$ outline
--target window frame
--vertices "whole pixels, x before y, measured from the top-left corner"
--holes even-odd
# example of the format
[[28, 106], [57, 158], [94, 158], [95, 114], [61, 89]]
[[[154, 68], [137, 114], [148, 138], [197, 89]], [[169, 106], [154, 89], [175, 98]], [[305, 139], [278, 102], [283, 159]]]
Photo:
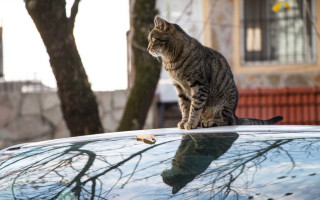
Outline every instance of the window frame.
[[[318, 45], [316, 32], [312, 25], [311, 32], [311, 41], [312, 45], [311, 50], [312, 57], [309, 61], [305, 61], [305, 60], [300, 62], [294, 61], [293, 62], [287, 61], [281, 62], [283, 61], [275, 60], [264, 60], [250, 61], [246, 61], [246, 47], [245, 22], [244, 24], [245, 17], [245, 13], [244, 15], [245, 9], [245, 0], [240, 0], [240, 11], [239, 9], [240, 14], [239, 18], [240, 34], [239, 38], [240, 40], [240, 62], [241, 66], [273, 66], [302, 65], [317, 64], [319, 58], [318, 57], [317, 47]], [[313, 19], [316, 24], [317, 22], [317, 12], [316, 14], [317, 2], [314, 0], [310, 0], [312, 4], [310, 11], [311, 11], [312, 19]], [[267, 5], [265, 9], [268, 9]], [[319, 1], [318, 4], [320, 3]]]

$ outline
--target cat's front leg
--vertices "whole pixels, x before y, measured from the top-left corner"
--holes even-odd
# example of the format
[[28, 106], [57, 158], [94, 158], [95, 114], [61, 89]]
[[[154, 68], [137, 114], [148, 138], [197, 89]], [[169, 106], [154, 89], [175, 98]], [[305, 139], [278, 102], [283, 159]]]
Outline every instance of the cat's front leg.
[[198, 124], [200, 120], [200, 114], [201, 114], [207, 99], [208, 95], [208, 89], [204, 86], [197, 86], [193, 88], [192, 89], [192, 96], [190, 109], [189, 114], [188, 122], [185, 123], [184, 126], [185, 129], [193, 129], [197, 128]]
[[182, 116], [182, 120], [177, 124], [178, 128], [183, 129], [185, 124], [188, 120], [190, 107], [190, 102], [189, 98], [185, 95], [182, 89], [178, 84], [174, 84], [175, 87], [177, 91], [179, 99], [179, 105], [181, 112]]

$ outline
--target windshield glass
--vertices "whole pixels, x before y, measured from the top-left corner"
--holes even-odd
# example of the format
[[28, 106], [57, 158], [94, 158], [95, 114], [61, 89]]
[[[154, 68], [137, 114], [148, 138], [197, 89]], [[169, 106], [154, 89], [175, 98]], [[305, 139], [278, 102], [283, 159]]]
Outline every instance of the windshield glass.
[[320, 181], [319, 173], [320, 163], [319, 155], [320, 143], [320, 137], [313, 136], [305, 137], [290, 136], [290, 134], [256, 134], [249, 135], [232, 133], [214, 134], [190, 134], [180, 135], [176, 134], [156, 136], [156, 144], [147, 144], [137, 141], [135, 137], [115, 138], [102, 141], [39, 147], [14, 151], [10, 154], [0, 156], [0, 189], [1, 199], [211, 199], [314, 199], [320, 196], [318, 185]]

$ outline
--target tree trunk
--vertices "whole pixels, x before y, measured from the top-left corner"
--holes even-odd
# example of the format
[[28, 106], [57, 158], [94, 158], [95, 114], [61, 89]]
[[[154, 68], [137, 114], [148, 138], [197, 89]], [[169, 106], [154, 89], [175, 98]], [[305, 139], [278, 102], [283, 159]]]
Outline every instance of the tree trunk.
[[149, 32], [153, 27], [153, 21], [157, 11], [155, 7], [156, 0], [135, 0], [131, 8], [130, 19], [131, 31], [130, 29], [131, 39], [132, 63], [135, 73], [134, 83], [130, 93], [123, 117], [117, 130], [119, 131], [142, 129], [143, 128], [148, 111], [153, 99], [155, 90], [160, 76], [161, 64], [146, 51], [148, 43], [147, 38]]
[[50, 58], [50, 63], [57, 82], [58, 93], [61, 103], [62, 112], [68, 128], [71, 132], [71, 136], [75, 136], [99, 133], [104, 132], [100, 121], [97, 103], [93, 93], [75, 43], [75, 39], [73, 35], [73, 31], [75, 19], [78, 9], [79, 0], [75, 0], [74, 4], [72, 8], [70, 17], [67, 19], [65, 6], [66, 4], [65, 0], [26, 0], [26, 9], [33, 20], [38, 30], [45, 45]]

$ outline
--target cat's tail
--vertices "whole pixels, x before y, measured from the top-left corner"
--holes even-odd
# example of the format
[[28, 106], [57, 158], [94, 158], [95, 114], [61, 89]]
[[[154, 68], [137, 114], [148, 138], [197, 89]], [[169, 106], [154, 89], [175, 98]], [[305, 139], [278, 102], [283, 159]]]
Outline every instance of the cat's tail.
[[272, 125], [277, 123], [283, 120], [283, 117], [281, 116], [277, 116], [273, 117], [269, 119], [265, 120], [250, 118], [237, 118], [237, 125]]

